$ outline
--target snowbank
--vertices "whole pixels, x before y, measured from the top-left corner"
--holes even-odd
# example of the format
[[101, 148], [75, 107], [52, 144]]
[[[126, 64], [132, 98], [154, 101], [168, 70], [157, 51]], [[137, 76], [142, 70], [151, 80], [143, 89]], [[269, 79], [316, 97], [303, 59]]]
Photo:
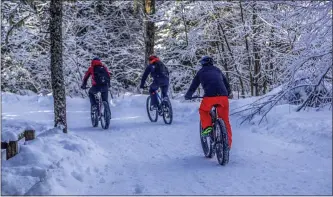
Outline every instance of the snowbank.
[[[70, 133], [64, 135], [61, 130], [51, 129], [41, 134], [34, 140], [26, 142], [20, 149], [20, 153], [11, 159], [2, 161], [2, 195], [64, 195], [68, 193], [66, 187], [75, 188], [78, 190], [82, 189], [74, 186], [85, 179], [97, 173], [99, 169], [92, 167], [99, 163], [106, 161], [105, 152], [90, 140]], [[67, 183], [62, 181], [67, 179]]]
[[[284, 140], [286, 143], [301, 144], [307, 149], [303, 151], [311, 151], [326, 158], [332, 158], [332, 110], [325, 108], [319, 110], [314, 108], [308, 108], [299, 112], [296, 112], [297, 105], [281, 104], [273, 107], [272, 109], [263, 120], [263, 121], [259, 126], [258, 124], [262, 117], [262, 114], [257, 114], [250, 122], [246, 122], [240, 127], [247, 128], [248, 132], [259, 133], [266, 136], [275, 137]], [[231, 112], [246, 108], [248, 104], [249, 104], [262, 97], [252, 97], [244, 99], [230, 101], [230, 110]], [[244, 120], [239, 113], [235, 115], [231, 116], [234, 125], [238, 125]], [[265, 96], [274, 94], [282, 88], [278, 87]]]
[[295, 110], [297, 106], [285, 104], [286, 105], [279, 105], [274, 107], [271, 112], [267, 114], [267, 120], [265, 118], [263, 123], [259, 125], [255, 124], [261, 119], [261, 116], [257, 116], [248, 124], [243, 126], [251, 126], [249, 131], [262, 134], [268, 136], [273, 136], [278, 138], [283, 139], [287, 142], [306, 145], [307, 148], [306, 151], [314, 151], [315, 153], [327, 158], [332, 158], [332, 111], [327, 109], [323, 109], [319, 111], [315, 109], [310, 108], [305, 111], [296, 112]]
[[2, 92], [2, 104], [3, 106], [7, 106], [11, 104], [14, 104], [18, 102], [28, 103], [33, 104], [35, 103], [39, 105], [40, 106], [48, 106], [53, 105], [53, 99], [52, 95], [47, 95], [45, 96], [33, 94], [31, 95], [19, 95], [7, 92]]
[[[1, 140], [2, 141], [6, 141], [6, 142], [10, 141], [14, 141], [17, 140], [19, 134], [23, 132], [27, 129], [31, 129], [35, 130], [35, 135], [38, 135], [44, 131], [51, 128], [49, 126], [39, 123], [32, 121], [26, 121], [14, 119], [7, 119], [8, 116], [5, 116], [2, 120]], [[10, 114], [9, 117], [11, 117]]]

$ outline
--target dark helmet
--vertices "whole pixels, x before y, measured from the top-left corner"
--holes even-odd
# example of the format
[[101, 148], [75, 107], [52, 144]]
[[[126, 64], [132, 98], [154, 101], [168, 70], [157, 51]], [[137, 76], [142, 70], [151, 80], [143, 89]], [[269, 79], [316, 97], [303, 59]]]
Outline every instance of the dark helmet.
[[100, 58], [96, 57], [94, 57], [93, 60], [97, 60], [100, 61]]
[[213, 65], [213, 59], [211, 57], [207, 56], [203, 56], [199, 62], [200, 62], [200, 64], [204, 66], [205, 65]]

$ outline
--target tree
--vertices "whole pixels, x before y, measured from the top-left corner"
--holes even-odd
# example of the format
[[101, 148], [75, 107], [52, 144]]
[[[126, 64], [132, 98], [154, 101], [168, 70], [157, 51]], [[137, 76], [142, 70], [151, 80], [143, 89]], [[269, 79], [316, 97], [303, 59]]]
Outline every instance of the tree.
[[55, 126], [56, 127], [62, 128], [64, 133], [67, 133], [66, 108], [66, 97], [63, 72], [62, 47], [62, 0], [51, 0], [50, 9], [50, 21], [49, 28], [50, 32], [51, 52], [51, 76], [54, 104]]
[[154, 54], [154, 45], [155, 29], [155, 25], [154, 21], [151, 20], [152, 15], [155, 13], [155, 0], [144, 0], [144, 4], [145, 22], [145, 38], [145, 66], [148, 62], [148, 57], [153, 54]]
[[[254, 96], [261, 96], [286, 82], [291, 85], [301, 83], [317, 84], [316, 77], [326, 72], [323, 62], [330, 61], [331, 39], [331, 2], [310, 2], [250, 1], [239, 2], [227, 1], [158, 1], [144, 0], [122, 1], [77, 1], [63, 1], [63, 72], [67, 96], [86, 96], [85, 92], [79, 88], [83, 76], [93, 56], [99, 56], [112, 72], [112, 90], [118, 93], [135, 91], [149, 54], [157, 54], [170, 69], [170, 96], [185, 93], [198, 67], [198, 61], [202, 55], [211, 55], [219, 68], [225, 72], [231, 84], [233, 91], [237, 91], [239, 97]], [[52, 88], [49, 64], [50, 58], [49, 50], [50, 46], [49, 38], [50, 34], [45, 27], [49, 25], [49, 1], [4, 1], [2, 5], [1, 41], [2, 61], [1, 73], [3, 90], [18, 93], [27, 89], [37, 93], [50, 92]], [[311, 104], [318, 97], [301, 98], [296, 101], [288, 94], [294, 104], [307, 101], [306, 106]], [[333, 80], [327, 76], [333, 71], [329, 70], [319, 85], [328, 84]], [[319, 87], [311, 95], [318, 93], [319, 99], [326, 99]], [[315, 57], [304, 64], [301, 62], [309, 57]], [[293, 93], [297, 99], [299, 95], [298, 89]], [[327, 53], [323, 58], [316, 57]]]

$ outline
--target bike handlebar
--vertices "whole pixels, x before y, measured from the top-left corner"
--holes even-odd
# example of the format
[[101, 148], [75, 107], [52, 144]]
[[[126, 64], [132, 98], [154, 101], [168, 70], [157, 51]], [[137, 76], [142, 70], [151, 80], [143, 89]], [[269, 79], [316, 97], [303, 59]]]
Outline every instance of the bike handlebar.
[[[141, 89], [145, 89], [149, 88], [149, 86], [145, 86]], [[160, 92], [159, 87], [158, 89], [153, 92]]]
[[[86, 89], [92, 88], [89, 86], [87, 88], [87, 85], [84, 89], [83, 87], [84, 91]], [[108, 90], [110, 88], [109, 86]]]
[[194, 96], [188, 99], [188, 100], [200, 98], [205, 98], [201, 96]]

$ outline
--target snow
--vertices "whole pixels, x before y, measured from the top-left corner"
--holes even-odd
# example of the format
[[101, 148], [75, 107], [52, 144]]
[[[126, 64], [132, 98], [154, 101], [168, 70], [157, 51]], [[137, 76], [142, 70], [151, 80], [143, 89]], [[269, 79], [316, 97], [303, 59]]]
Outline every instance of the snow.
[[16, 156], [7, 161], [2, 162], [2, 194], [21, 195], [46, 195], [50, 194], [67, 195], [64, 183], [66, 183], [66, 187], [72, 187], [77, 193], [80, 189], [79, 184], [87, 179], [92, 180], [89, 173], [90, 170], [98, 171], [99, 169], [93, 167], [106, 161], [105, 151], [89, 140], [73, 134], [63, 134], [61, 130], [55, 129], [45, 131], [34, 140], [26, 142], [26, 144], [21, 146], [20, 153]]
[[[199, 102], [186, 102], [180, 99], [171, 101], [174, 109], [174, 122], [170, 125], [165, 125], [160, 117], [156, 124], [149, 121], [145, 110], [146, 95], [126, 94], [113, 100], [111, 125], [109, 130], [103, 130], [100, 126], [96, 128], [91, 127], [89, 100], [80, 98], [67, 98], [67, 111], [69, 134], [64, 134], [56, 129], [51, 129], [53, 125], [53, 105], [52, 96], [21, 96], [2, 92], [2, 123], [8, 132], [17, 127], [24, 128], [31, 124], [38, 134], [37, 138], [22, 145], [19, 154], [9, 160], [2, 160], [2, 195], [332, 195], [332, 113], [327, 109], [296, 112], [291, 105], [279, 105], [272, 110], [262, 124], [256, 124], [256, 118], [251, 122], [238, 126], [239, 117], [232, 115], [231, 120], [233, 132], [233, 147], [230, 153], [230, 163], [226, 166], [219, 166], [215, 158], [211, 159], [204, 159], [199, 138], [199, 115], [198, 110]], [[230, 110], [244, 105], [254, 100], [254, 97], [245, 99], [230, 100]]]
[[19, 134], [20, 134], [26, 130], [35, 130], [37, 135], [42, 132], [46, 130], [51, 128], [51, 126], [47, 126], [47, 125], [32, 121], [21, 120], [16, 118], [19, 115], [11, 114], [7, 114], [3, 112], [1, 137], [2, 141], [12, 141], [17, 140]]
[[310, 108], [309, 110], [301, 112], [302, 113], [295, 112], [297, 106], [281, 105], [274, 108], [272, 112], [268, 114], [267, 123], [261, 126], [252, 126], [251, 129], [252, 132], [259, 132], [264, 135], [272, 136], [283, 139], [293, 144], [307, 144], [307, 146], [303, 146], [302, 151], [308, 151], [326, 158], [332, 158], [332, 149], [326, 149], [332, 145], [332, 141], [327, 139], [332, 139], [332, 112], [327, 110], [322, 111], [318, 112], [315, 110]]

